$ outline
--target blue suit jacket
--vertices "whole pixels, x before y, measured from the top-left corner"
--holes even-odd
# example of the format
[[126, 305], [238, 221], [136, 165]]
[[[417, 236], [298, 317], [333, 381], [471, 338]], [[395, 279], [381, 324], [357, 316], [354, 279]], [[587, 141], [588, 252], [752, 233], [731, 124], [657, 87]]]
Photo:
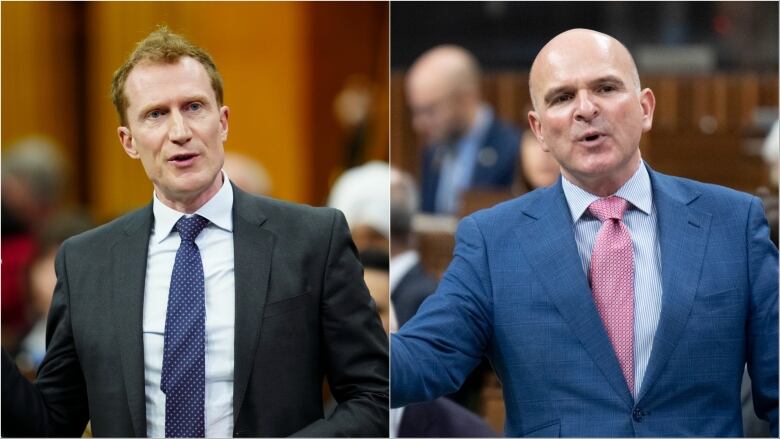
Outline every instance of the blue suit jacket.
[[769, 419], [774, 436], [778, 431], [778, 253], [771, 241], [761, 203], [757, 198], [721, 187], [650, 172], [659, 230], [663, 291], [661, 315], [644, 381], [634, 402], [593, 301], [590, 288], [577, 251], [571, 218], [560, 182], [464, 218], [458, 229], [455, 255], [435, 294], [425, 301], [416, 315], [392, 339], [392, 402], [394, 406], [433, 398], [455, 390], [483, 355], [487, 355], [502, 382], [507, 414], [506, 435], [517, 436], [741, 436], [740, 384], [745, 362], [753, 380], [754, 403], [759, 416]]
[[[479, 147], [477, 158], [469, 187], [474, 188], [508, 188], [512, 185], [518, 163], [518, 157], [520, 138], [519, 131], [512, 127], [503, 123], [494, 115], [483, 140]], [[421, 211], [435, 213], [436, 195], [438, 188], [443, 150], [432, 146], [426, 146], [423, 152], [422, 174], [421, 181]]]

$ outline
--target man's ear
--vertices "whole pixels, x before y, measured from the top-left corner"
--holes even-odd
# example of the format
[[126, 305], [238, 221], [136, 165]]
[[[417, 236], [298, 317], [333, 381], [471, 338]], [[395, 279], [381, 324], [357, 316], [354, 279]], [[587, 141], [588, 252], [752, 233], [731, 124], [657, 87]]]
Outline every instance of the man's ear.
[[124, 150], [128, 156], [134, 159], [139, 159], [140, 156], [135, 146], [131, 132], [128, 127], [121, 126], [117, 128], [119, 140]]
[[536, 111], [531, 110], [528, 114], [529, 125], [534, 135], [539, 142], [541, 147], [545, 152], [549, 152], [549, 148], [545, 143], [542, 133], [542, 126], [541, 121]]
[[654, 94], [651, 89], [646, 88], [640, 92], [640, 104], [642, 109], [643, 115], [643, 132], [648, 132], [652, 127], [653, 116], [656, 102], [655, 99]]
[[229, 107], [224, 106], [220, 108], [220, 117], [221, 139], [224, 143], [227, 139], [228, 131], [228, 127]]

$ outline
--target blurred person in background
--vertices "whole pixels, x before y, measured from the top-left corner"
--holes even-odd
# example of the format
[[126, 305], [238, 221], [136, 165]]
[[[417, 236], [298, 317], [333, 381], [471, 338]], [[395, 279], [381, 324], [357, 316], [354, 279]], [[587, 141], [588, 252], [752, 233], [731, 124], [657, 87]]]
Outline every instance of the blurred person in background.
[[343, 212], [349, 226], [353, 240], [359, 252], [371, 249], [387, 253], [389, 245], [390, 225], [390, 207], [388, 199], [389, 195], [389, 164], [382, 161], [373, 161], [347, 170], [338, 177], [333, 186], [329, 195], [327, 205]]
[[28, 268], [26, 277], [28, 310], [29, 318], [33, 324], [31, 329], [25, 336], [21, 342], [19, 352], [15, 359], [24, 376], [33, 377], [46, 352], [46, 319], [51, 304], [52, 294], [56, 285], [55, 258], [61, 244], [66, 239], [88, 230], [94, 226], [93, 222], [85, 212], [73, 211], [64, 211], [54, 216], [41, 232], [38, 249], [32, 258]]
[[[47, 324], [47, 351], [34, 384], [23, 378], [4, 349], [2, 355], [2, 435], [80, 436], [89, 419], [95, 436], [203, 437], [260, 436], [385, 436], [388, 422], [387, 339], [362, 277], [362, 270], [343, 215], [334, 209], [316, 208], [250, 195], [231, 184], [222, 170], [230, 109], [223, 104], [223, 82], [211, 56], [184, 38], [161, 26], [140, 42], [112, 79], [112, 97], [121, 123], [116, 132], [127, 156], [140, 161], [155, 189], [151, 203], [112, 222], [64, 241], [56, 258], [57, 281]], [[327, 378], [338, 405], [326, 418], [323, 411], [322, 381]]]
[[541, 144], [531, 130], [524, 130], [521, 139], [520, 155], [519, 166], [521, 170], [517, 176], [513, 190], [513, 193], [518, 196], [538, 188], [549, 186], [555, 183], [560, 175], [560, 166], [551, 153], [544, 150]]
[[2, 257], [2, 345], [12, 353], [16, 352], [20, 336], [29, 329], [29, 322], [26, 317], [24, 279], [32, 257], [38, 251], [37, 236], [50, 222], [52, 217], [61, 208], [68, 185], [68, 164], [59, 147], [54, 141], [42, 136], [32, 136], [14, 143], [3, 149], [2, 168], [2, 239], [0, 243]]
[[265, 167], [258, 161], [250, 157], [243, 154], [231, 152], [226, 152], [225, 155], [223, 168], [232, 183], [244, 191], [252, 195], [271, 196], [273, 189], [273, 184], [270, 176]]
[[486, 354], [503, 384], [507, 436], [622, 436], [742, 436], [739, 387], [745, 365], [751, 378], [755, 411], [759, 418], [769, 421], [771, 436], [778, 436], [778, 257], [759, 198], [730, 189], [657, 173], [644, 162], [639, 148], [641, 136], [652, 128], [656, 97], [649, 88], [642, 89], [635, 63], [624, 45], [609, 35], [585, 29], [572, 29], [553, 37], [536, 56], [528, 79], [534, 108], [527, 117], [538, 140], [560, 165], [562, 175], [557, 183], [469, 216], [460, 221], [454, 257], [435, 292], [392, 338], [392, 406], [433, 399], [456, 389]]
[[[762, 156], [769, 174], [769, 186], [759, 188], [757, 194], [762, 200], [770, 230], [770, 237], [774, 244], [778, 246], [778, 157], [780, 153], [780, 121], [775, 121], [771, 127], [763, 145]], [[750, 376], [746, 367], [743, 376], [741, 394], [743, 423], [745, 437], [771, 437], [769, 423], [757, 417], [753, 404], [752, 383]]]
[[[418, 211], [418, 191], [412, 176], [393, 167], [390, 172], [391, 215], [390, 290], [398, 326], [403, 326], [417, 311], [425, 299], [435, 292], [437, 285], [436, 279], [427, 272], [421, 261], [417, 246], [418, 240], [413, 228], [413, 220]], [[468, 377], [457, 391], [446, 396], [459, 405], [463, 411], [473, 414], [463, 407], [479, 414], [481, 408], [481, 397], [486, 375], [493, 369], [485, 358], [480, 364]], [[444, 405], [450, 406], [451, 402], [443, 402], [434, 406], [440, 408]]]
[[757, 195], [761, 198], [765, 208], [767, 219], [771, 229], [771, 240], [778, 246], [778, 164], [780, 153], [780, 121], [775, 121], [772, 126], [764, 142], [762, 150], [762, 158], [767, 167], [769, 178], [769, 186], [758, 188]]
[[375, 91], [376, 85], [367, 77], [363, 75], [352, 75], [347, 79], [335, 98], [333, 102], [333, 114], [344, 132], [344, 148], [345, 152], [344, 169], [360, 166], [371, 153], [370, 149], [371, 137], [376, 124], [376, 115], [372, 113], [372, 108], [375, 104]]
[[69, 178], [68, 164], [59, 146], [54, 141], [42, 136], [32, 136], [9, 145], [4, 150], [2, 165], [2, 175], [3, 232], [23, 231], [37, 233], [57, 211], [62, 205]]
[[422, 302], [435, 291], [437, 282], [423, 267], [417, 247], [417, 241], [413, 226], [413, 220], [418, 211], [418, 191], [412, 176], [396, 168], [390, 168], [390, 222], [391, 232], [390, 255], [390, 287], [391, 297], [398, 321], [400, 327], [414, 315]]
[[432, 48], [420, 56], [411, 67], [406, 77], [406, 91], [414, 129], [425, 145], [422, 152], [421, 208], [423, 212], [452, 215], [460, 210], [461, 193], [472, 188], [510, 188], [515, 178], [520, 132], [497, 119], [489, 105], [482, 100], [479, 64], [473, 55], [461, 47], [450, 45], [444, 45]]

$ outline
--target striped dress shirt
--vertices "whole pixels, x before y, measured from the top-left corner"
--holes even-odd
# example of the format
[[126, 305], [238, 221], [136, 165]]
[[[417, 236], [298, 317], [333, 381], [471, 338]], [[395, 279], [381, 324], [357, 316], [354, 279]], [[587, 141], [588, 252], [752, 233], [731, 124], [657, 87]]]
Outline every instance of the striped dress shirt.
[[[634, 343], [635, 399], [638, 395], [651, 353], [654, 337], [660, 317], [662, 298], [660, 243], [658, 239], [657, 214], [653, 202], [651, 182], [645, 165], [642, 161], [637, 171], [614, 195], [621, 197], [630, 203], [623, 219], [631, 234], [634, 256], [634, 292], [635, 296]], [[563, 189], [573, 221], [575, 238], [584, 271], [589, 280], [591, 254], [601, 222], [588, 211], [588, 206], [600, 197], [587, 192], [562, 177]]]

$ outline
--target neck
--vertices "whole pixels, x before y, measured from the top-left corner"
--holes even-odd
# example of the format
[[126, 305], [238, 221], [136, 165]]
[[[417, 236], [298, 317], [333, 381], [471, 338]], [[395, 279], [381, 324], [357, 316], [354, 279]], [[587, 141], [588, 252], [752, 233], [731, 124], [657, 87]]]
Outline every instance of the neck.
[[204, 190], [196, 194], [189, 194], [185, 195], [175, 194], [167, 194], [155, 185], [156, 195], [161, 202], [172, 209], [188, 214], [194, 213], [215, 196], [222, 186], [223, 182], [223, 177], [222, 172], [219, 172], [212, 183]]
[[601, 197], [606, 197], [615, 194], [638, 170], [641, 163], [641, 157], [638, 152], [635, 157], [630, 160], [628, 166], [622, 167], [620, 171], [609, 175], [591, 176], [585, 176], [573, 174], [564, 169], [562, 171], [565, 177], [572, 183], [591, 194]]

